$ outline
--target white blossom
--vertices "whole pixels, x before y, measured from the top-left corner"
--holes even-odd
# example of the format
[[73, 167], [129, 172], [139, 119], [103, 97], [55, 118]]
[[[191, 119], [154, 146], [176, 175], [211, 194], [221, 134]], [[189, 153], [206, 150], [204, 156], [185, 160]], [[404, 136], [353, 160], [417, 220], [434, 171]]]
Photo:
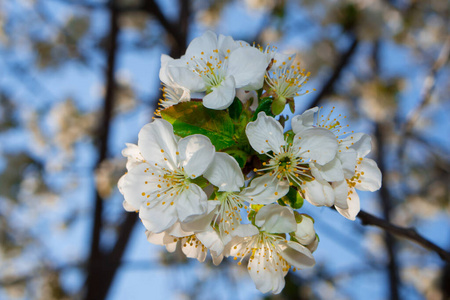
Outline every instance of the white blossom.
[[340, 214], [353, 221], [360, 210], [360, 201], [355, 189], [370, 191], [377, 191], [381, 186], [381, 173], [374, 161], [365, 157], [371, 150], [371, 139], [369, 135], [362, 133], [355, 133], [352, 131], [345, 131], [346, 126], [341, 125], [341, 120], [347, 118], [339, 115], [335, 119], [331, 117], [334, 107], [327, 116], [321, 115], [319, 108], [315, 107], [306, 111], [301, 115], [294, 117], [292, 121], [292, 128], [295, 133], [300, 133], [311, 128], [322, 128], [328, 130], [335, 135], [338, 142], [338, 149], [336, 157], [326, 165], [321, 166], [314, 163], [310, 163], [312, 173], [321, 184], [321, 186], [316, 186], [316, 191], [322, 189], [327, 196], [333, 193], [335, 201], [334, 205]]
[[239, 259], [239, 265], [245, 257], [249, 257], [248, 268], [249, 273], [256, 286], [257, 289], [264, 293], [271, 292], [278, 295], [284, 287], [285, 283], [284, 278], [288, 271], [291, 267], [301, 269], [308, 268], [314, 266], [315, 262], [310, 250], [298, 243], [293, 241], [288, 241], [281, 233], [292, 232], [296, 230], [296, 224], [294, 215], [292, 211], [289, 207], [273, 204], [262, 207], [255, 216], [255, 225], [250, 224], [242, 225], [239, 229], [237, 234], [228, 245], [225, 251], [225, 256], [233, 256], [235, 260]]
[[234, 41], [231, 37], [220, 35], [218, 38], [215, 33], [208, 31], [201, 36], [193, 40], [188, 47], [184, 56], [169, 63], [169, 72], [176, 83], [187, 88], [192, 92], [201, 92], [206, 91], [206, 95], [203, 99], [204, 106], [208, 108], [220, 110], [229, 107], [233, 101], [236, 93], [236, 88], [242, 88], [246, 90], [256, 90], [262, 87], [264, 74], [267, 64], [265, 55], [255, 48], [247, 46], [241, 42]]
[[143, 223], [149, 231], [157, 233], [165, 230], [172, 226], [176, 221], [187, 222], [190, 218], [207, 213], [207, 198], [205, 192], [193, 181], [202, 175], [214, 158], [215, 150], [209, 139], [201, 135], [193, 135], [177, 140], [174, 135], [172, 125], [164, 120], [158, 119], [142, 127], [139, 135], [138, 147], [140, 155], [144, 158], [143, 162], [130, 169], [128, 173], [119, 181], [119, 190], [123, 193], [127, 209], [139, 210], [139, 215]]
[[[169, 62], [173, 61], [174, 59], [167, 55], [163, 54], [161, 56], [161, 68], [159, 73], [159, 77], [163, 85], [162, 92], [163, 90], [163, 98], [158, 102], [162, 110], [176, 104], [190, 100], [190, 90], [180, 85], [174, 81], [171, 75], [168, 70]], [[159, 110], [157, 110], [155, 114], [160, 115]]]
[[[244, 189], [244, 178], [236, 159], [225, 153], [216, 153], [213, 161], [204, 174], [205, 178], [219, 188], [216, 194], [217, 207], [212, 215], [204, 216], [213, 222], [212, 227], [217, 229], [217, 236], [210, 234], [204, 234], [201, 236], [206, 243], [215, 244], [218, 248], [215, 250], [220, 254], [225, 246], [231, 239], [235, 231], [241, 224], [242, 218], [240, 213], [241, 209], [247, 209], [247, 203], [254, 204], [271, 204], [287, 194], [289, 186], [283, 182], [280, 183], [270, 175], [258, 177], [252, 180], [249, 186]], [[221, 244], [215, 240], [220, 239]]]
[[280, 123], [273, 118], [266, 116], [264, 112], [260, 112], [256, 121], [248, 124], [246, 128], [246, 133], [249, 140], [250, 144], [258, 153], [265, 154], [270, 158], [268, 162], [263, 162], [263, 168], [254, 171], [268, 171], [280, 181], [284, 181], [292, 185], [296, 185], [301, 187], [301, 191], [307, 200], [315, 205], [324, 205], [331, 206], [334, 202], [334, 196], [330, 186], [330, 197], [325, 198], [320, 195], [316, 197], [308, 197], [311, 193], [309, 190], [315, 191], [320, 183], [313, 177], [309, 164], [312, 162], [319, 165], [324, 165], [331, 161], [335, 158], [338, 145], [337, 140], [331, 132], [322, 128], [310, 128], [299, 133], [294, 136], [292, 142], [288, 142], [283, 135], [283, 128]]

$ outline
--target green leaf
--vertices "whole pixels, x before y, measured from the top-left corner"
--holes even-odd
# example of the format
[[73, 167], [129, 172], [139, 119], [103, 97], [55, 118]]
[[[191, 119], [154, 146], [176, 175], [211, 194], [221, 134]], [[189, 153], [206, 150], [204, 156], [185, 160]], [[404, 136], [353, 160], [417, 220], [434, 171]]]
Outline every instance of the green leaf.
[[228, 109], [229, 114], [231, 118], [235, 120], [239, 120], [239, 118], [242, 112], [243, 108], [242, 102], [236, 97], [235, 97], [233, 102]]
[[197, 185], [202, 188], [204, 188], [209, 185], [209, 182], [203, 177], [198, 177], [194, 179], [190, 179], [191, 182]]
[[267, 116], [272, 116], [272, 117], [276, 116], [272, 113], [271, 105], [272, 107], [272, 98], [266, 97], [268, 98], [263, 98], [261, 99], [257, 108], [252, 119], [252, 121], [256, 120], [258, 113], [262, 111], [266, 113]]
[[290, 188], [288, 194], [282, 198], [287, 204], [288, 202], [290, 206], [294, 209], [298, 209], [302, 207], [303, 205], [304, 200], [295, 188], [291, 187]]
[[234, 124], [228, 113], [224, 110], [211, 110], [206, 108], [199, 102], [190, 101], [177, 104], [161, 111], [162, 118], [172, 124], [174, 129], [174, 133], [179, 136], [184, 137], [194, 134], [201, 134], [207, 136], [215, 147], [217, 151], [236, 145], [235, 130]]

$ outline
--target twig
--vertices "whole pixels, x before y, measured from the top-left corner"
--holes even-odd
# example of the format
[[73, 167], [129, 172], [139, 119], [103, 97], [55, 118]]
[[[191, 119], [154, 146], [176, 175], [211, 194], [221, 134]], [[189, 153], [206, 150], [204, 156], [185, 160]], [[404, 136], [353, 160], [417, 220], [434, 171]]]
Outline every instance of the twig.
[[[386, 246], [386, 250], [388, 255], [388, 270], [389, 276], [390, 298], [392, 300], [396, 300], [400, 299], [399, 291], [400, 283], [400, 279], [398, 271], [398, 267], [396, 249], [396, 241], [390, 232], [386, 231], [384, 238]], [[376, 158], [381, 174], [386, 174], [384, 149], [385, 139], [385, 132], [389, 129], [387, 124], [377, 123], [375, 125], [375, 134], [378, 145], [378, 149]], [[382, 184], [379, 193], [383, 215], [386, 221], [390, 223], [390, 214], [392, 207], [393, 200], [388, 189], [388, 183], [385, 176], [382, 177]]]
[[421, 98], [419, 106], [412, 112], [410, 113], [409, 117], [404, 124], [403, 129], [403, 134], [400, 134], [400, 136], [410, 135], [414, 125], [420, 116], [421, 111], [428, 105], [431, 99], [431, 94], [435, 87], [435, 80], [437, 73], [447, 62], [449, 58], [450, 52], [450, 35], [445, 42], [438, 57], [434, 63], [427, 76], [424, 81], [424, 83], [421, 94]]
[[[107, 158], [107, 149], [112, 112], [114, 104], [114, 98], [115, 86], [114, 73], [115, 69], [119, 30], [118, 21], [118, 12], [111, 8], [110, 17], [110, 23], [109, 44], [107, 57], [106, 82], [106, 92], [103, 111], [103, 117], [99, 129], [99, 136], [98, 152], [99, 154], [97, 167]], [[102, 224], [103, 200], [96, 189], [95, 209], [94, 209], [92, 233], [91, 247], [88, 267], [87, 288], [86, 299], [104, 299], [99, 297], [102, 291], [98, 288], [102, 282], [102, 253], [100, 247], [100, 239]]]
[[339, 62], [335, 68], [331, 76], [325, 84], [321, 90], [316, 96], [310, 105], [310, 107], [314, 107], [318, 105], [322, 100], [322, 99], [333, 91], [333, 87], [335, 83], [339, 78], [341, 73], [345, 68], [356, 51], [357, 47], [359, 43], [358, 39], [355, 36], [349, 48], [341, 57]]
[[384, 220], [366, 212], [361, 210], [357, 216], [361, 220], [363, 225], [371, 225], [379, 227], [399, 237], [402, 237], [410, 240], [420, 245], [425, 248], [435, 252], [439, 255], [441, 259], [445, 261], [450, 263], [450, 253], [422, 236], [413, 228], [407, 228], [398, 226]]

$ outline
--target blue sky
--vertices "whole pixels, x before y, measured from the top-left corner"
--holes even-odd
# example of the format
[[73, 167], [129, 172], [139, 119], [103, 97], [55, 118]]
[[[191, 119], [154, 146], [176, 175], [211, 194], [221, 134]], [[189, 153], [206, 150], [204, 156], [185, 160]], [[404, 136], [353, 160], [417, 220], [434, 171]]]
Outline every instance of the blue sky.
[[[48, 250], [47, 254], [56, 266], [69, 261], [78, 262], [88, 256], [94, 181], [91, 169], [96, 164], [95, 150], [89, 142], [83, 141], [77, 144], [75, 159], [71, 166], [77, 169], [78, 187], [62, 192], [63, 201], [50, 208], [41, 208], [49, 217], [39, 220], [34, 231]], [[133, 299], [148, 299], [153, 296], [157, 299], [186, 299], [180, 294], [182, 290], [192, 288], [198, 279], [221, 278], [220, 271], [207, 268], [193, 259], [188, 264], [171, 267], [162, 265], [159, 261], [163, 247], [150, 244], [146, 241], [143, 225], [137, 223], [124, 258], [125, 264], [120, 268], [109, 294], [108, 300]], [[25, 88], [17, 77], [0, 76], [0, 85], [14, 89], [14, 95], [20, 100], [21, 115], [16, 117], [25, 122], [31, 109], [45, 110], [64, 95], [73, 97], [78, 108], [84, 111], [92, 111], [102, 106], [103, 99], [99, 91], [103, 81], [103, 59], [97, 54], [94, 64], [97, 68], [82, 67], [70, 62], [61, 69], [31, 74], [41, 86], [39, 94], [34, 94]], [[317, 219], [316, 230], [322, 240], [315, 254], [318, 266], [325, 266], [333, 275], [345, 270], [353, 270], [371, 259], [380, 264], [385, 263], [385, 257], [369, 256], [366, 248], [374, 247], [373, 251], [384, 251], [382, 246], [369, 244], [364, 240], [368, 233], [378, 233], [378, 228], [367, 228], [343, 218], [329, 208], [315, 208], [307, 202], [301, 210]], [[136, 109], [116, 117], [112, 125], [109, 153], [113, 157], [119, 157], [126, 143], [136, 143], [139, 129], [151, 120], [153, 111], [148, 101], [158, 95], [159, 83], [158, 78], [160, 55], [167, 52], [166, 48], [157, 47], [143, 51], [120, 50], [116, 73], [125, 74], [133, 85], [135, 93], [144, 102], [138, 102]], [[415, 61], [412, 51], [386, 41], [381, 48], [383, 76], [387, 79], [396, 75], [406, 76], [408, 82], [400, 96], [401, 118], [405, 118], [418, 104], [426, 69]], [[233, 2], [222, 13], [222, 17], [214, 31], [237, 38], [255, 35], [264, 20], [264, 11], [249, 11], [241, 2]], [[244, 267], [241, 271], [234, 265], [226, 268], [236, 279], [236, 285], [221, 279], [210, 282], [211, 288], [219, 291], [220, 299], [258, 299], [262, 296], [254, 287]], [[355, 299], [382, 299], [386, 297], [386, 276], [381, 273], [369, 273], [344, 281], [340, 286]], [[52, 151], [46, 152], [36, 146], [29, 134], [24, 131], [1, 135], [0, 153], [9, 153], [22, 149], [39, 156], [40, 161], [48, 162], [53, 159]], [[447, 214], [440, 214], [432, 219], [422, 218], [418, 230], [442, 247], [449, 248], [450, 224]], [[293, 48], [306, 49], [322, 34], [321, 28], [315, 25], [294, 37], [292, 31], [277, 44], [280, 50]], [[447, 113], [449, 108], [447, 104], [446, 110], [432, 111], [435, 124], [423, 133], [429, 138], [436, 140], [448, 149], [450, 145], [450, 139], [441, 134], [450, 130]], [[69, 269], [63, 275], [63, 284], [70, 290], [77, 290], [83, 283], [83, 274], [73, 269]], [[376, 194], [361, 193], [361, 205], [363, 209], [378, 215], [380, 210]], [[56, 1], [50, 1], [47, 6], [61, 23], [72, 13], [70, 6], [61, 5]], [[56, 173], [47, 179], [56, 190], [64, 190], [73, 173]], [[117, 190], [109, 200], [106, 213], [115, 216], [122, 212], [122, 197]], [[74, 211], [80, 212], [74, 224], [66, 232], [51, 225]], [[107, 15], [103, 12], [97, 12], [94, 19], [93, 34], [99, 36], [107, 30]], [[308, 83], [308, 89], [319, 88], [329, 74], [321, 72]], [[170, 16], [176, 16], [174, 1], [159, 1], [165, 13]], [[306, 109], [315, 94], [309, 94], [297, 99], [297, 110]], [[354, 131], [371, 131], [370, 122], [359, 120], [352, 123]], [[307, 17], [294, 6], [288, 16], [294, 21], [309, 21]], [[337, 105], [336, 114], [345, 113], [347, 109], [343, 104], [326, 103], [325, 110]], [[191, 39], [208, 29], [202, 25], [196, 24], [191, 32]], [[18, 267], [26, 269], [27, 261], [36, 259], [37, 255], [30, 253]], [[125, 42], [133, 37], [132, 31], [123, 31], [120, 40]], [[16, 55], [19, 61], [28, 62], [31, 58], [29, 52], [24, 51], [24, 55]], [[430, 266], [443, 266], [435, 254], [430, 259]], [[400, 263], [406, 266], [411, 257], [418, 257], [413, 252], [410, 257], [402, 256]], [[312, 278], [318, 269], [305, 271], [305, 278]], [[419, 299], [415, 294], [405, 289], [407, 299]], [[5, 68], [7, 56], [0, 59], [0, 69]], [[51, 120], [42, 120], [51, 131]], [[0, 168], [6, 162], [0, 160]], [[313, 287], [320, 289], [320, 284]], [[207, 294], [201, 299], [208, 299]]]

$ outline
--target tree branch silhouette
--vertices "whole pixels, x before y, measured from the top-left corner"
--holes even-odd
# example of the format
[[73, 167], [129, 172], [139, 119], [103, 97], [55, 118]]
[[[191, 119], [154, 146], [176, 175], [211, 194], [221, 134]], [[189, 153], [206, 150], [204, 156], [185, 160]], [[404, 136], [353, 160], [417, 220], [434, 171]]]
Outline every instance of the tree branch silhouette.
[[356, 52], [357, 47], [359, 43], [358, 38], [354, 37], [349, 47], [345, 53], [343, 53], [331, 76], [329, 78], [320, 91], [315, 97], [313, 101], [311, 102], [310, 107], [316, 107], [322, 101], [324, 97], [332, 93], [334, 89], [334, 85], [339, 78], [342, 72], [346, 67], [349, 63], [351, 59]]
[[[98, 133], [98, 157], [97, 168], [102, 162], [106, 160], [108, 154], [107, 151], [112, 113], [114, 102], [115, 83], [114, 74], [116, 63], [119, 30], [118, 21], [118, 12], [112, 8], [110, 10], [110, 30], [108, 39], [107, 62], [107, 66], [105, 75], [106, 87], [106, 91], [103, 109], [103, 114]], [[102, 277], [104, 273], [104, 260], [102, 251], [100, 248], [100, 242], [102, 226], [103, 200], [97, 189], [96, 192], [92, 231], [91, 246], [86, 284], [86, 299], [103, 299], [104, 289], [104, 282]]]
[[370, 225], [378, 227], [390, 233], [399, 237], [405, 238], [425, 248], [438, 254], [442, 260], [450, 263], [450, 253], [429, 240], [418, 233], [415, 228], [407, 228], [398, 226], [364, 211], [362, 209], [357, 216], [361, 221], [363, 225]]

